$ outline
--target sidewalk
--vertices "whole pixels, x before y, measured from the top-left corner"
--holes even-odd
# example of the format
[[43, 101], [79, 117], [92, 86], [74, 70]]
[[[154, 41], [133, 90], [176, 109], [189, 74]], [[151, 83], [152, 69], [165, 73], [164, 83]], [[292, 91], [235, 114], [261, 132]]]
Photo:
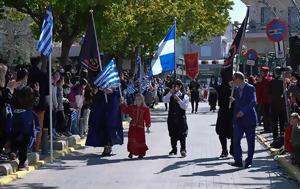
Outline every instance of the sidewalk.
[[298, 166], [294, 165], [290, 162], [290, 154], [286, 153], [283, 155], [280, 154], [281, 149], [276, 149], [271, 147], [270, 145], [272, 141], [272, 134], [270, 133], [264, 134], [260, 134], [260, 133], [263, 129], [260, 127], [258, 127], [256, 131], [256, 136], [259, 142], [265, 146], [269, 151], [274, 158], [279, 164], [280, 166], [286, 170], [288, 174], [300, 184], [300, 169]]

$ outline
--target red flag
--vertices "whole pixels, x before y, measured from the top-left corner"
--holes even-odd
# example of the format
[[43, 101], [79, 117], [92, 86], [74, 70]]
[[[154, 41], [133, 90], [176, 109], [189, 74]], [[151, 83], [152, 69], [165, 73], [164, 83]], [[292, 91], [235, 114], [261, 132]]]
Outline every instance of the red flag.
[[189, 54], [184, 54], [184, 58], [186, 67], [186, 74], [189, 78], [193, 80], [194, 79], [198, 76], [199, 72], [198, 55], [198, 53], [187, 53]]

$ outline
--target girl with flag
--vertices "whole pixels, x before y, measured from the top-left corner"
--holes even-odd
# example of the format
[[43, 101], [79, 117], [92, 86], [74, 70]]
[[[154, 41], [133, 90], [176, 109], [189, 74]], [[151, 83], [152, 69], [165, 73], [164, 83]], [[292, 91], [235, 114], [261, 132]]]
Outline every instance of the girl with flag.
[[149, 109], [145, 104], [143, 95], [139, 94], [135, 94], [134, 104], [132, 105], [127, 105], [125, 102], [124, 98], [122, 98], [121, 103], [121, 109], [123, 113], [128, 114], [133, 119], [130, 121], [130, 125], [128, 135], [128, 143], [127, 147], [129, 154], [128, 158], [132, 158], [134, 154], [135, 155], [139, 158], [143, 158], [145, 155], [148, 148], [146, 144], [145, 137], [145, 127], [147, 128], [147, 132], [149, 132], [149, 128], [151, 124], [151, 118]]

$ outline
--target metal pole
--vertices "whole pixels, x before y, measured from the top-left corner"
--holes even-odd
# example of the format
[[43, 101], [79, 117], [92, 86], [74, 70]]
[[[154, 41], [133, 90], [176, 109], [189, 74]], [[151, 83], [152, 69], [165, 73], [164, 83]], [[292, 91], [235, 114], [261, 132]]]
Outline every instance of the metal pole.
[[[94, 10], [90, 10], [92, 20], [94, 31], [94, 32], [96, 43], [97, 52], [98, 56], [98, 60], [100, 67], [101, 72], [102, 70], [102, 65], [100, 53], [99, 48], [97, 36], [96, 31], [94, 20], [93, 11]], [[107, 103], [108, 101], [108, 100], [106, 92], [105, 93], [105, 99]]]
[[51, 58], [51, 54], [49, 57], [48, 67], [49, 65], [49, 105], [50, 121], [50, 160], [52, 164], [53, 162], [53, 158], [54, 160], [53, 155], [53, 125], [52, 116], [53, 118], [52, 111], [53, 106], [52, 103], [53, 105], [52, 98], [52, 73]]
[[177, 25], [177, 19], [175, 15], [174, 20], [175, 31], [174, 46], [174, 79], [176, 79], [176, 74], [177, 66], [176, 59], [177, 61], [176, 56], [176, 31], [177, 33], [176, 29], [177, 30], [176, 26], [177, 28], [176, 23]]
[[[243, 27], [243, 31], [242, 36], [239, 47], [238, 51], [237, 62], [236, 71], [235, 69], [236, 73], [238, 70], [238, 66], [240, 63], [240, 57], [243, 44], [246, 30], [247, 24], [247, 19]], [[248, 19], [249, 10], [250, 6], [248, 4], [247, 7], [247, 12], [246, 16]], [[233, 97], [234, 91], [234, 87], [233, 85], [231, 92], [231, 97]], [[229, 106], [230, 109], [232, 104], [232, 103], [230, 101]]]

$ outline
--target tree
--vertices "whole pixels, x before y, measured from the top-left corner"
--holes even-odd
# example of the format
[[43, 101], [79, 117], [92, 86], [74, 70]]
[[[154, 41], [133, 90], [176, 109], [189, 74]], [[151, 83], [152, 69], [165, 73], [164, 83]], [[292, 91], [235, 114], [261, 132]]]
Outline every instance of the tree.
[[171, 0], [124, 0], [112, 3], [108, 9], [104, 11], [104, 16], [106, 23], [102, 29], [98, 30], [103, 50], [121, 59], [125, 57], [127, 58], [134, 57], [133, 54], [136, 53], [137, 47], [141, 44], [143, 44], [143, 54], [152, 55], [156, 49], [158, 44], [169, 28], [173, 24], [175, 16], [177, 19], [177, 37], [185, 33], [189, 37], [191, 41], [200, 44], [211, 38], [211, 37], [223, 34], [229, 23], [229, 15], [228, 10], [232, 7], [232, 2], [229, 0]]
[[105, 6], [111, 2], [110, 0], [49, 0], [25, 0], [13, 0], [15, 1], [7, 0], [3, 0], [5, 6], [15, 8], [18, 12], [24, 13], [28, 15], [32, 18], [34, 22], [33, 26], [33, 30], [35, 34], [35, 38], [38, 39], [38, 38], [45, 13], [46, 8], [50, 3], [53, 11], [54, 27], [53, 32], [55, 41], [62, 43], [61, 58], [61, 65], [67, 64], [69, 52], [72, 45], [80, 36], [86, 28], [89, 17], [89, 10], [93, 9], [98, 11], [98, 16], [104, 10]]

